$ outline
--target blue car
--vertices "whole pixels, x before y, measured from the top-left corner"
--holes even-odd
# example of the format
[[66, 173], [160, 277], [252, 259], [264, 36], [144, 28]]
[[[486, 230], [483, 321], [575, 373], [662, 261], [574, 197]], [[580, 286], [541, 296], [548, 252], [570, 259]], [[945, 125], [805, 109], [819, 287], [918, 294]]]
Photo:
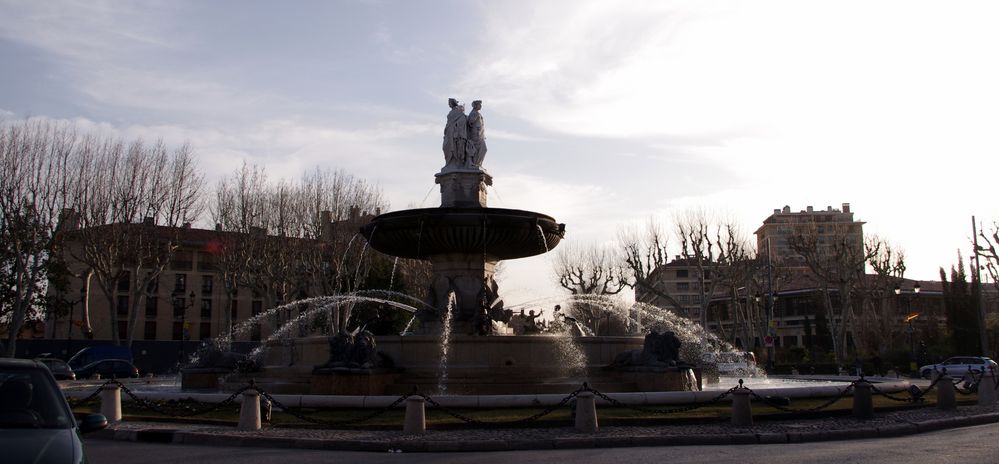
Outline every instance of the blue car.
[[0, 451], [0, 460], [6, 464], [33, 463], [86, 463], [81, 434], [102, 429], [107, 426], [107, 418], [98, 414], [88, 415], [77, 421], [49, 369], [38, 361], [18, 359], [0, 359]]

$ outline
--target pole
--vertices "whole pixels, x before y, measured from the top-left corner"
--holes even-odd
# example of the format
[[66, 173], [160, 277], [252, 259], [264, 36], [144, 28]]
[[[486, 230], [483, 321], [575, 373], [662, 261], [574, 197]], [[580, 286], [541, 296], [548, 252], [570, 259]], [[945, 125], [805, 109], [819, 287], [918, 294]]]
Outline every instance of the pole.
[[977, 226], [975, 216], [972, 216], [973, 239], [974, 251], [974, 271], [973, 276], [978, 292], [978, 320], [980, 340], [982, 355], [991, 356], [986, 325], [986, 319], [985, 296], [982, 290], [982, 286], [980, 270], [978, 238]]
[[773, 373], [775, 365], [775, 349], [774, 345], [776, 341], [776, 327], [770, 327], [773, 323], [774, 313], [773, 282], [772, 253], [771, 239], [768, 235], [767, 239], [768, 277], [768, 293], [767, 297], [768, 315], [767, 331], [775, 341], [767, 347], [768, 353], [768, 374]]

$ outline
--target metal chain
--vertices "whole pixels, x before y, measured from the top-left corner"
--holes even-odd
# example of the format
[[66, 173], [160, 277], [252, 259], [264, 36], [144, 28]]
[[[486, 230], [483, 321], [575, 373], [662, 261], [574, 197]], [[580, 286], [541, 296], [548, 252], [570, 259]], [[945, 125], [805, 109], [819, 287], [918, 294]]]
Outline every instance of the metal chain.
[[837, 396], [832, 398], [826, 402], [812, 408], [804, 409], [798, 409], [786, 407], [778, 404], [756, 393], [747, 387], [743, 387], [750, 392], [751, 396], [769, 406], [782, 411], [796, 413], [811, 412], [815, 412], [826, 408], [843, 398], [854, 389], [854, 386], [863, 379], [855, 380]]
[[871, 384], [872, 391], [884, 397], [894, 401], [914, 403], [920, 400], [925, 392], [921, 392], [919, 396], [911, 396], [907, 398], [899, 397], [895, 396], [883, 391], [878, 388], [873, 384]]
[[239, 389], [231, 394], [228, 398], [219, 403], [215, 403], [200, 409], [196, 409], [186, 408], [187, 411], [180, 413], [171, 412], [151, 401], [138, 397], [127, 387], [116, 380], [111, 381], [118, 385], [126, 394], [130, 398], [137, 403], [138, 406], [170, 417], [190, 417], [205, 414], [219, 409], [235, 402], [235, 398], [247, 390], [253, 388], [252, 383]]
[[330, 426], [339, 426], [357, 424], [372, 419], [381, 415], [396, 407], [412, 395], [408, 394], [401, 396], [392, 403], [385, 407], [368, 415], [352, 419], [337, 421], [332, 421], [318, 418], [310, 417], [296, 410], [296, 408], [290, 408], [279, 401], [265, 391], [257, 389], [260, 394], [268, 400], [276, 407], [286, 413], [294, 417], [307, 422], [319, 425]]
[[629, 409], [642, 412], [665, 415], [689, 411], [717, 403], [741, 387], [736, 386], [705, 402], [696, 402], [673, 408], [662, 409], [641, 407], [627, 404], [613, 398], [601, 392], [591, 389], [587, 389], [598, 397], [617, 407]]
[[523, 424], [537, 421], [538, 420], [565, 406], [580, 393], [584, 391], [591, 391], [588, 387], [584, 386], [571, 393], [565, 397], [558, 403], [549, 407], [542, 411], [527, 417], [511, 421], [499, 421], [495, 422], [478, 420], [456, 412], [442, 405], [429, 396], [421, 393], [414, 393], [414, 395], [422, 397], [428, 404], [444, 413], [469, 424], [485, 426], [503, 426]]
[[67, 402], [71, 408], [79, 407], [92, 401], [98, 397], [105, 387], [114, 381], [113, 379], [110, 379], [96, 389], [93, 393], [81, 400], [76, 400], [67, 398]]

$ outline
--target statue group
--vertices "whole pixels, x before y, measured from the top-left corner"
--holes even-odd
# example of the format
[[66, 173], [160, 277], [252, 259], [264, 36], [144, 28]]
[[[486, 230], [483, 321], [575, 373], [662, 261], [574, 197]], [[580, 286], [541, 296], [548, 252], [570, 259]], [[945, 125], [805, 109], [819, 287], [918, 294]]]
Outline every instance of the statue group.
[[481, 169], [486, 152], [484, 129], [484, 121], [480, 111], [482, 102], [478, 99], [472, 102], [472, 111], [466, 116], [464, 106], [452, 97], [448, 101], [451, 110], [448, 114], [444, 134], [443, 148], [445, 160], [445, 165], [442, 171], [457, 169]]

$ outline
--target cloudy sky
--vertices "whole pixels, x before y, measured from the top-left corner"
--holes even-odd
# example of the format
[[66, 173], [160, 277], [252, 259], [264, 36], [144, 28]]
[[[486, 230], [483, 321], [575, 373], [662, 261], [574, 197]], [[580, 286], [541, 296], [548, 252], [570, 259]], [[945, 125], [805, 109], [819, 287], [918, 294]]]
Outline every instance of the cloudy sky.
[[[485, 167], [495, 177], [489, 205], [544, 212], [567, 224], [567, 241], [583, 244], [611, 242], [619, 229], [694, 208], [737, 220], [749, 235], [773, 209], [789, 205], [793, 210], [849, 203], [868, 234], [879, 234], [906, 249], [910, 278], [931, 279], [956, 260], [956, 249], [968, 250], [972, 214], [990, 224], [999, 217], [995, 185], [999, 162], [999, 3], [992, 1], [564, 1], [108, 1], [0, 1], [0, 117], [71, 120], [85, 128], [176, 143], [191, 141], [209, 178], [226, 175], [246, 161], [266, 166], [272, 178], [293, 177], [313, 165], [341, 168], [380, 185], [395, 209], [440, 204], [432, 177], [443, 165], [440, 141], [448, 97], [484, 101], [489, 154]], [[556, 293], [547, 256], [509, 261], [500, 289], [509, 304]]]

